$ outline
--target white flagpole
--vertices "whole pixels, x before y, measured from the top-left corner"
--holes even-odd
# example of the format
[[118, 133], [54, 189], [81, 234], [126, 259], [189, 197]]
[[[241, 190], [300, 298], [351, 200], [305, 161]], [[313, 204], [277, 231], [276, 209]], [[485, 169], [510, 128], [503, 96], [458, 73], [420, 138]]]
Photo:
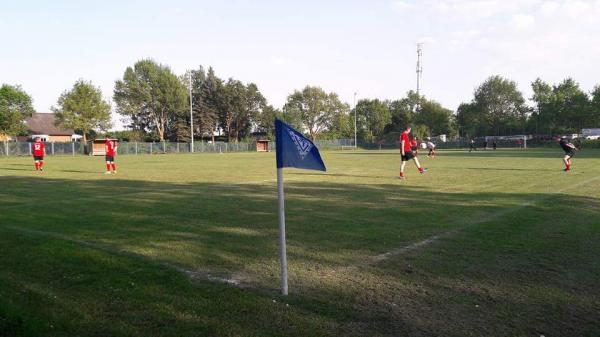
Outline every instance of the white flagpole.
[[282, 295], [288, 295], [288, 272], [287, 263], [286, 248], [285, 225], [285, 217], [284, 198], [283, 175], [283, 168], [277, 168], [277, 176], [278, 198], [279, 229], [280, 238], [280, 251], [281, 273], [281, 279]]

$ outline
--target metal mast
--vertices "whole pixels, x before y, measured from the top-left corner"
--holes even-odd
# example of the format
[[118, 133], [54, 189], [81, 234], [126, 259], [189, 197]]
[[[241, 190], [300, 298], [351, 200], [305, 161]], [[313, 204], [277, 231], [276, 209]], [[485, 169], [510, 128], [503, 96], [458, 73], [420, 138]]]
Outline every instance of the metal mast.
[[416, 92], [418, 96], [420, 93], [422, 76], [423, 70], [421, 62], [422, 52], [423, 43], [417, 43], [417, 63], [416, 67], [417, 81], [417, 85]]

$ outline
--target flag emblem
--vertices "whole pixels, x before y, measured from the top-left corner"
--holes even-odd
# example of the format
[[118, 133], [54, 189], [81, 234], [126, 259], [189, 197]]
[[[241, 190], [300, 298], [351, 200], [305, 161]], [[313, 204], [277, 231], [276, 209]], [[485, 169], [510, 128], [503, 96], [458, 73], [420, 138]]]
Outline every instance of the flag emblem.
[[326, 171], [325, 165], [323, 162], [318, 149], [312, 141], [304, 137], [302, 134], [280, 120], [276, 119], [275, 124], [276, 148], [276, 156], [277, 168], [292, 167], [303, 169]]
[[301, 159], [304, 159], [308, 153], [310, 153], [311, 150], [313, 146], [309, 141], [305, 139], [298, 136], [294, 131], [290, 130], [288, 130], [290, 136], [295, 144]]

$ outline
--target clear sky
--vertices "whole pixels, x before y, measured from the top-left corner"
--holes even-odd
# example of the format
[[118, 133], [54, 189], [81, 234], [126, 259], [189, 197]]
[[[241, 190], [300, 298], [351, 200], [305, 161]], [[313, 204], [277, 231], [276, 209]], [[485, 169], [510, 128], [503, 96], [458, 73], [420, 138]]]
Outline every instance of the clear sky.
[[0, 83], [19, 84], [32, 95], [36, 110], [47, 113], [60, 94], [80, 78], [91, 81], [102, 89], [106, 98], [111, 98], [115, 80], [121, 78], [126, 67], [143, 58], [150, 58], [170, 66], [177, 75], [200, 65], [213, 66], [218, 76], [256, 83], [272, 105], [281, 107], [290, 93], [307, 85], [317, 85], [338, 93], [343, 101], [352, 104], [354, 91], [361, 98], [399, 98], [415, 87], [416, 42], [424, 42], [423, 75], [423, 94], [452, 109], [471, 99], [474, 88], [491, 75], [498, 74], [516, 81], [527, 98], [531, 96], [530, 83], [538, 77], [553, 83], [572, 76], [587, 92], [600, 82], [600, 0], [517, 1], [505, 0], [351, 0], [291, 1], [277, 0], [187, 1], [183, 0], [147, 1], [18, 1], [0, 0]]

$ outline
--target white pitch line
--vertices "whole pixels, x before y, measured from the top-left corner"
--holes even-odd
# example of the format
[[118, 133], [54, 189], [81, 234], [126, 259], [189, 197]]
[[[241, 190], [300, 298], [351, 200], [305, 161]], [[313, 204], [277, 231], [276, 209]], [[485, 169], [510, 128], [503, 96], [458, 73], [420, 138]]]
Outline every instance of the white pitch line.
[[452, 237], [462, 230], [469, 227], [491, 221], [510, 213], [526, 207], [532, 206], [540, 202], [557, 195], [557, 194], [589, 184], [600, 178], [600, 175], [567, 187], [558, 190], [551, 194], [547, 195], [523, 202], [522, 204], [497, 212], [485, 217], [480, 217], [476, 220], [457, 228], [440, 233], [429, 237], [423, 240], [401, 247], [392, 250], [372, 257], [369, 264], [381, 262], [395, 256], [401, 255], [407, 252], [415, 250], [434, 243], [439, 240]]
[[172, 269], [176, 270], [187, 276], [191, 279], [202, 280], [226, 284], [240, 288], [249, 288], [249, 285], [242, 282], [242, 281], [231, 278], [225, 278], [212, 275], [208, 272], [199, 270], [190, 270], [178, 265], [164, 261], [156, 260], [148, 256], [143, 255], [120, 249], [112, 247], [106, 244], [86, 241], [72, 238], [62, 234], [54, 232], [50, 232], [23, 228], [12, 226], [0, 226], [2, 228], [27, 234], [57, 239], [77, 244], [89, 248], [98, 250], [113, 255], [141, 260], [145, 262], [153, 263]]

